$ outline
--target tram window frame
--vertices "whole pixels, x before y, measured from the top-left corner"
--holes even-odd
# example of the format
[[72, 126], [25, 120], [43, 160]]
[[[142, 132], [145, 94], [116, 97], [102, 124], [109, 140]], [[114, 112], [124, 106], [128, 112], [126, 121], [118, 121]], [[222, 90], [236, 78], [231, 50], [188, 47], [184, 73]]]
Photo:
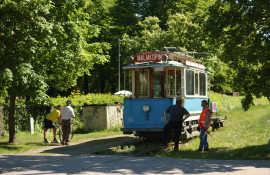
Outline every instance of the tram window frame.
[[[149, 97], [149, 87], [150, 89], [149, 80], [150, 75], [149, 72], [151, 72], [147, 69], [142, 69], [138, 71], [136, 69], [135, 74], [135, 96], [138, 97]], [[145, 77], [147, 75], [145, 82], [146, 87], [147, 86], [145, 90], [144, 91], [146, 92], [141, 92], [141, 79], [142, 81], [141, 77], [142, 73]]]

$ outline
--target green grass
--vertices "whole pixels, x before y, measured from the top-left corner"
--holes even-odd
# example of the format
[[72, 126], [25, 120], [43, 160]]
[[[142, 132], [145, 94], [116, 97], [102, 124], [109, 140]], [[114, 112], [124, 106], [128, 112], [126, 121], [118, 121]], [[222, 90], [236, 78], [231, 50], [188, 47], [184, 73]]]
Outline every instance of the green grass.
[[[54, 143], [47, 144], [43, 144], [43, 133], [38, 132], [32, 135], [31, 136], [29, 132], [19, 132], [17, 133], [16, 134], [16, 143], [12, 144], [8, 143], [8, 135], [1, 137], [0, 138], [0, 154], [19, 154], [27, 152], [27, 151], [39, 148], [52, 146], [59, 145], [61, 144], [52, 144]], [[101, 131], [96, 131], [88, 133], [80, 134], [75, 134], [71, 142], [74, 143], [76, 142], [80, 142], [87, 139], [96, 138], [106, 137], [109, 136], [122, 134], [122, 132], [115, 130], [105, 130]], [[52, 131], [50, 129], [47, 135], [47, 139], [51, 141], [53, 140], [53, 136]], [[57, 137], [59, 140], [58, 136]]]
[[262, 106], [252, 106], [248, 111], [244, 111], [240, 108], [236, 108], [229, 112], [224, 113], [221, 115], [226, 115], [228, 119], [224, 123], [224, 127], [219, 129], [215, 132], [211, 132], [212, 137], [208, 137], [209, 143], [210, 151], [201, 153], [197, 152], [199, 144], [199, 138], [197, 137], [184, 144], [180, 146], [180, 151], [173, 151], [169, 150], [164, 152], [160, 151], [154, 156], [161, 157], [190, 158], [203, 159], [266, 159], [270, 160], [270, 154], [268, 151], [268, 144], [270, 137], [270, 106], [266, 105]]

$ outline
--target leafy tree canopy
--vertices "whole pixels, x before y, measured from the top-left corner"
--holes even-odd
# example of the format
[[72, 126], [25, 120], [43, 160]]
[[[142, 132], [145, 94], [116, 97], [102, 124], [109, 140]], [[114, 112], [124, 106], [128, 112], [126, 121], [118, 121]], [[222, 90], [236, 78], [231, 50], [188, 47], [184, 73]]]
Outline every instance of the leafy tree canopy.
[[270, 99], [270, 73], [269, 75], [270, 67], [270, 24], [270, 1], [242, 0], [241, 1], [229, 0], [223, 1], [219, 0], [209, 9], [210, 15], [206, 23], [206, 31], [208, 31], [213, 45], [219, 45], [222, 51], [219, 54], [219, 58], [228, 64], [230, 68], [236, 72], [235, 74], [233, 83], [237, 90], [246, 96], [245, 97], [242, 102], [243, 108], [248, 109], [253, 103], [253, 95], [259, 97], [263, 95]]
[[36, 90], [42, 90], [39, 92], [46, 92], [47, 87], [51, 86], [61, 90], [65, 89], [76, 84], [77, 77], [82, 76], [85, 71], [87, 74], [94, 63], [102, 63], [108, 61], [108, 56], [105, 51], [109, 49], [109, 45], [106, 43], [93, 42], [93, 38], [98, 36], [99, 32], [98, 26], [89, 23], [91, 1], [75, 0], [51, 0], [15, 1], [3, 1], [0, 7], [1, 22], [0, 23], [0, 41], [1, 73], [9, 76], [6, 82], [1, 84], [9, 87], [9, 91], [13, 91], [18, 95], [28, 95], [32, 96], [37, 95]]
[[91, 1], [78, 0], [5, 0], [0, 3], [0, 74], [7, 77], [6, 81], [1, 81], [0, 86], [8, 90], [10, 97], [10, 113], [10, 143], [15, 141], [14, 132], [14, 112], [14, 101], [16, 96], [46, 97], [45, 93], [49, 86], [62, 90], [75, 85], [77, 78], [85, 73], [89, 73], [89, 71], [95, 63], [102, 63], [108, 61], [108, 56], [105, 52], [111, 47], [106, 42], [97, 42], [93, 40], [100, 32], [99, 27], [90, 23], [91, 9]]

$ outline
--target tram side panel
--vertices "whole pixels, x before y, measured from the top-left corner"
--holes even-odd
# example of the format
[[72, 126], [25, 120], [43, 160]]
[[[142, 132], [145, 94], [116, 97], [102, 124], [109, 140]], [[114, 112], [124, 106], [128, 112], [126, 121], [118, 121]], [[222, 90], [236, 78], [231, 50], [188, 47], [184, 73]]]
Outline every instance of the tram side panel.
[[[175, 104], [176, 99], [124, 99], [124, 126], [123, 131], [129, 131], [127, 133], [134, 131], [162, 131], [162, 129], [166, 123], [163, 113], [170, 105]], [[202, 109], [201, 104], [201, 100], [207, 100], [207, 98], [187, 98], [184, 100], [185, 108], [189, 111], [192, 116], [188, 119], [184, 125], [195, 125], [198, 120]], [[149, 108], [149, 112], [143, 112], [143, 106], [148, 104]], [[168, 116], [169, 118], [169, 113]]]
[[[162, 131], [162, 130], [166, 123], [163, 113], [170, 105], [175, 104], [175, 99], [125, 99], [124, 102], [124, 127], [122, 130], [126, 133], [130, 133], [134, 131]], [[144, 104], [149, 106], [149, 111], [144, 113], [143, 108]]]

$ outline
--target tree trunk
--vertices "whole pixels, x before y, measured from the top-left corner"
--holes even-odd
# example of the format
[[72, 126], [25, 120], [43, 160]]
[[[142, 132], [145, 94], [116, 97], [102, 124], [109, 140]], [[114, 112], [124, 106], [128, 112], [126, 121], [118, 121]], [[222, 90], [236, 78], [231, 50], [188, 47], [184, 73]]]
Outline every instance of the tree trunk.
[[15, 126], [15, 120], [14, 116], [15, 112], [15, 103], [16, 95], [13, 93], [11, 93], [10, 96], [10, 101], [9, 116], [9, 121], [8, 119], [9, 125], [9, 143], [15, 143], [16, 141]]

